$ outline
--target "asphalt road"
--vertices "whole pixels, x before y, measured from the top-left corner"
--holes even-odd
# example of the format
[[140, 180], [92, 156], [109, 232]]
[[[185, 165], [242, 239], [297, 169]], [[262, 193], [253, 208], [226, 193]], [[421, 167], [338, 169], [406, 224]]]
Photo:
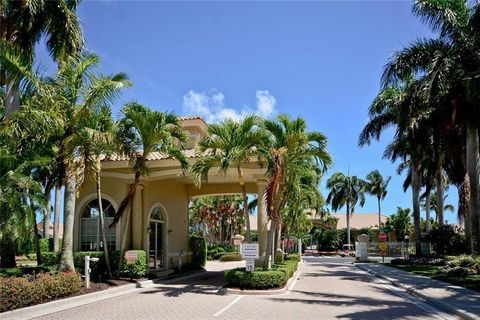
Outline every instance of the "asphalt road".
[[300, 273], [289, 292], [273, 296], [252, 296], [220, 295], [216, 292], [223, 284], [223, 272], [217, 271], [207, 272], [196, 278], [158, 286], [115, 298], [86, 305], [46, 316], [40, 319], [183, 319], [334, 319], [456, 319], [426, 304], [421, 300], [411, 296], [402, 290], [375, 279], [354, 266], [351, 258], [327, 257], [305, 257], [306, 262], [301, 264]]

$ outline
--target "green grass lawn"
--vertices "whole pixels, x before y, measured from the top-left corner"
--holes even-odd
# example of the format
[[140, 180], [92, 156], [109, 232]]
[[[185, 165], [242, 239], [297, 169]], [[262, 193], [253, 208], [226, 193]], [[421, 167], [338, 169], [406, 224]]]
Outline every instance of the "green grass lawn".
[[469, 275], [465, 277], [449, 277], [437, 271], [441, 268], [437, 266], [421, 265], [391, 265], [391, 267], [397, 268], [405, 271], [412, 272], [416, 274], [429, 277], [446, 282], [460, 286], [470, 289], [480, 291], [480, 275]]

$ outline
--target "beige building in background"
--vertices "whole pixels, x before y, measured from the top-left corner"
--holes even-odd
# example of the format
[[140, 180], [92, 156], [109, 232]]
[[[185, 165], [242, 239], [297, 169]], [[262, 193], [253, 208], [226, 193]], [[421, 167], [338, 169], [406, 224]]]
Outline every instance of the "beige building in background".
[[[149, 155], [147, 164], [151, 170], [150, 176], [142, 181], [136, 192], [133, 210], [131, 230], [125, 230], [125, 221], [129, 215], [125, 214], [115, 228], [108, 229], [107, 244], [111, 250], [119, 250], [124, 240], [128, 249], [141, 249], [147, 252], [150, 270], [167, 270], [177, 266], [181, 254], [184, 262], [190, 254], [188, 246], [189, 224], [189, 203], [192, 198], [207, 195], [241, 194], [236, 170], [229, 171], [225, 175], [215, 168], [211, 169], [207, 180], [203, 182], [200, 189], [195, 188], [190, 177], [182, 173], [179, 162], [160, 153], [156, 152]], [[94, 181], [86, 181], [80, 190], [76, 205], [74, 237], [74, 250], [90, 251], [103, 250], [98, 215], [98, 205]], [[134, 180], [134, 175], [127, 158], [120, 156], [114, 156], [102, 161], [102, 169], [101, 173], [103, 206], [106, 218], [106, 224], [110, 224], [118, 207]], [[182, 125], [189, 138], [189, 149], [183, 151], [193, 165], [198, 155], [195, 149], [196, 144], [205, 135], [207, 124], [199, 117], [182, 117]], [[263, 195], [266, 183], [266, 169], [253, 160], [245, 164], [244, 169], [247, 193]], [[259, 238], [260, 252], [264, 252], [266, 246], [267, 224], [266, 207], [262, 196], [259, 196], [257, 220]]]

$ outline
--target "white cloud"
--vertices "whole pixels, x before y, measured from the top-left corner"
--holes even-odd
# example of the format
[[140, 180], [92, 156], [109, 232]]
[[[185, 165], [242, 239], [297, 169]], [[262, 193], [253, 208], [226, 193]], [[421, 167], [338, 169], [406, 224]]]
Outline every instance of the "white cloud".
[[202, 117], [208, 122], [218, 122], [228, 119], [232, 119], [238, 121], [245, 117], [246, 115], [254, 113], [266, 117], [272, 116], [275, 112], [276, 98], [267, 90], [256, 90], [256, 107], [252, 108], [245, 106], [239, 109], [227, 107], [225, 103], [225, 97], [222, 93], [215, 89], [212, 89], [207, 92], [198, 92], [191, 90], [183, 96], [183, 109], [185, 114], [190, 115], [197, 115]]

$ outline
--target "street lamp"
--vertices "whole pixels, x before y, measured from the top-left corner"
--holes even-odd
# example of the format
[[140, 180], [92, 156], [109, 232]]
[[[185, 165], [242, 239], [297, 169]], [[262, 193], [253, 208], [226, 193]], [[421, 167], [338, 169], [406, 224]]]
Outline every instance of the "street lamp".
[[408, 260], [409, 256], [408, 248], [409, 244], [409, 236], [407, 235], [405, 236], [406, 248], [406, 257]]

